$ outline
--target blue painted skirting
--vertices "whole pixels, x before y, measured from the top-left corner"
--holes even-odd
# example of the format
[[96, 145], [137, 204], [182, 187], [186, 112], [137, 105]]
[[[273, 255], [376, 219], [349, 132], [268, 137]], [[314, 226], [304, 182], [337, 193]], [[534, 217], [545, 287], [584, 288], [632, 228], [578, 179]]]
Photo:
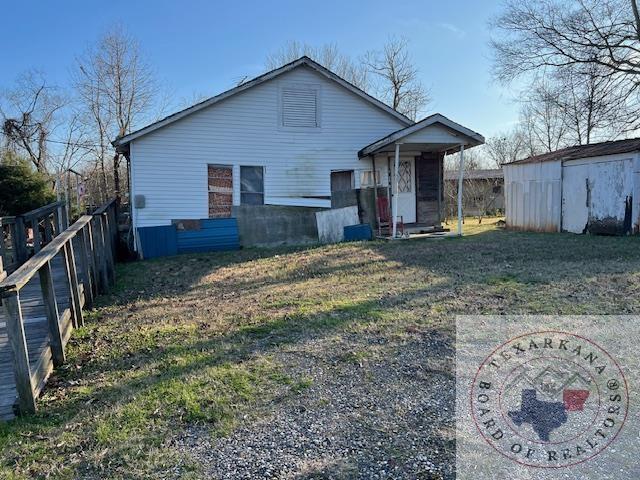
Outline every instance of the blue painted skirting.
[[240, 248], [239, 241], [238, 226], [235, 218], [230, 218], [226, 219], [208, 219], [200, 220], [200, 230], [177, 230], [177, 247], [178, 253], [186, 253], [216, 251], [236, 250]]
[[201, 228], [189, 230], [178, 230], [175, 225], [137, 228], [143, 258], [147, 259], [184, 253], [236, 250], [240, 248], [237, 222], [235, 218], [226, 219], [205, 219], [199, 220]]
[[163, 226], [137, 228], [139, 244], [141, 247], [141, 254], [144, 259], [150, 259], [165, 256], [176, 255], [178, 251], [177, 248], [177, 238], [175, 225]]

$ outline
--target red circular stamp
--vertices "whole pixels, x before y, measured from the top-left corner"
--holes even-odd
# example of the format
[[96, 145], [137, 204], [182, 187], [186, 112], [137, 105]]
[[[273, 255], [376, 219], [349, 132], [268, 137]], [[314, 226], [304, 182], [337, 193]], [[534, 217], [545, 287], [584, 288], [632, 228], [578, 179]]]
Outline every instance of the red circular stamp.
[[560, 331], [540, 331], [517, 336], [502, 344], [487, 356], [478, 369], [472, 384], [470, 395], [471, 412], [478, 431], [489, 444], [502, 455], [522, 465], [541, 468], [563, 468], [582, 463], [596, 456], [613, 443], [624, 425], [628, 412], [629, 395], [627, 381], [621, 368], [612, 355], [595, 342], [582, 336]]

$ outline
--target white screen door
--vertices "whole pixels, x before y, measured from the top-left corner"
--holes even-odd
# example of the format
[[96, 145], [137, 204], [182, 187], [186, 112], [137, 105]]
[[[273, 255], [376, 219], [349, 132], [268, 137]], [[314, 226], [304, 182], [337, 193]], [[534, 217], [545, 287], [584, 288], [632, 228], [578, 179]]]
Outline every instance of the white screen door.
[[[398, 190], [396, 198], [398, 202], [398, 215], [403, 217], [404, 223], [416, 223], [416, 203], [415, 180], [415, 166], [413, 158], [401, 158], [399, 163]], [[394, 169], [393, 158], [391, 161], [391, 168]]]

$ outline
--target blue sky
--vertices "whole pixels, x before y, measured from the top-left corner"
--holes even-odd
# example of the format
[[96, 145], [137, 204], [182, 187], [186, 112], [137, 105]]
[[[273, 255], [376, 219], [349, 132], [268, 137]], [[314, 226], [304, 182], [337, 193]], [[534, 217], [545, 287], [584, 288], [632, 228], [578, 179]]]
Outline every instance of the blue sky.
[[409, 38], [411, 51], [425, 84], [430, 88], [434, 100], [429, 109], [430, 113], [437, 111], [487, 136], [509, 129], [517, 119], [517, 106], [512, 101], [513, 93], [491, 81], [488, 19], [500, 11], [500, 0], [339, 1], [249, 1], [223, 2], [186, 0], [178, 1], [26, 1], [3, 4], [3, 47], [0, 51], [0, 88], [8, 88], [21, 72], [33, 68], [43, 71], [53, 84], [65, 86], [75, 59], [111, 25], [119, 23], [138, 39], [144, 54], [155, 71], [159, 80], [174, 97], [177, 103], [200, 93], [213, 95], [231, 87], [245, 75], [252, 77], [263, 72], [265, 56], [292, 39], [315, 45], [335, 42], [343, 53], [355, 56], [382, 46], [389, 35], [403, 35]]

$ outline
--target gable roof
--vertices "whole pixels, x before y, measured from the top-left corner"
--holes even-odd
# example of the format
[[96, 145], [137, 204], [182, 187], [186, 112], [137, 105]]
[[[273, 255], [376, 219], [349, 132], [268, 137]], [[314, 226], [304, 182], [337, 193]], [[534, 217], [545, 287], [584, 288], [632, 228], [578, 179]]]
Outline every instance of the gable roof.
[[408, 136], [432, 125], [438, 123], [450, 129], [467, 137], [469, 141], [465, 145], [475, 146], [484, 144], [485, 140], [482, 135], [467, 128], [449, 119], [441, 114], [435, 113], [414, 124], [398, 130], [365, 147], [357, 153], [360, 158], [365, 157], [393, 143], [395, 143]]
[[181, 119], [191, 114], [206, 108], [234, 95], [271, 80], [300, 66], [306, 66], [338, 84], [382, 110], [396, 118], [407, 125], [412, 125], [414, 122], [404, 115], [380, 101], [313, 60], [306, 55], [296, 60], [283, 66], [261, 75], [240, 85], [173, 114], [142, 128], [114, 140], [111, 144], [117, 148], [125, 146], [133, 140]]
[[523, 159], [510, 162], [504, 165], [512, 165], [545, 162], [563, 160], [569, 160], [602, 156], [640, 151], [640, 138], [629, 139], [574, 146], [562, 149], [552, 152], [534, 156]]

